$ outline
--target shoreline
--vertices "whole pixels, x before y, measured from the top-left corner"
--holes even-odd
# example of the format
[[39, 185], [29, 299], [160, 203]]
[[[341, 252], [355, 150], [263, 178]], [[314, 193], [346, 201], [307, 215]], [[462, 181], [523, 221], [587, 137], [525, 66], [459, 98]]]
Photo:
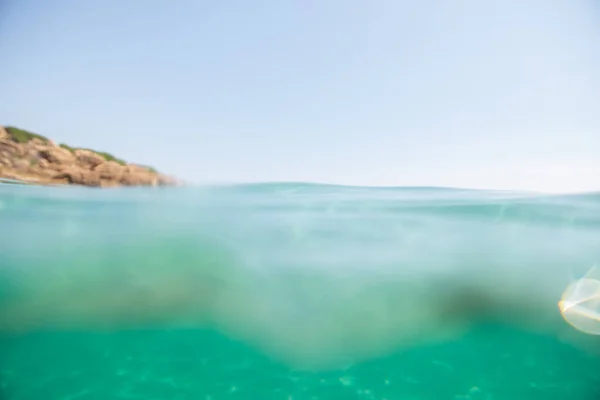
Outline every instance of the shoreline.
[[43, 136], [10, 126], [4, 127], [0, 125], [0, 178], [14, 184], [22, 184], [52, 186], [81, 186], [103, 188], [133, 186], [181, 186], [182, 182], [172, 177], [161, 173], [152, 167], [127, 162], [108, 153], [90, 149], [74, 147], [64, 144], [57, 144], [53, 141]]

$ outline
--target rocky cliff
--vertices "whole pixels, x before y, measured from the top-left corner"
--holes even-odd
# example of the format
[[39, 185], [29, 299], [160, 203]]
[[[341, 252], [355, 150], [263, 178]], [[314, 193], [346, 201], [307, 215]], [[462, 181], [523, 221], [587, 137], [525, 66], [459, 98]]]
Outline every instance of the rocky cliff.
[[152, 168], [134, 164], [129, 164], [106, 153], [85, 149], [76, 149], [63, 144], [59, 145], [42, 136], [11, 127], [0, 127], [0, 178], [16, 179], [39, 184], [67, 184], [97, 187], [126, 186], [153, 186], [176, 185], [175, 180], [157, 172]]

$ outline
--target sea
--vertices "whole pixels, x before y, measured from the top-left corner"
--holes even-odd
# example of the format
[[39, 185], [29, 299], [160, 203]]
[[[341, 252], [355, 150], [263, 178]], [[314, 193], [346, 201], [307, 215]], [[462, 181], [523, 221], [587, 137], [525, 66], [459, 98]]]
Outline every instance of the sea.
[[[106, 189], [0, 184], [0, 400], [218, 400], [223, 399], [286, 400], [351, 399], [374, 400], [505, 400], [600, 400], [600, 336], [582, 332], [564, 320], [558, 306], [567, 287], [600, 263], [600, 193], [557, 195], [523, 192], [421, 187], [358, 187], [303, 183], [265, 183], [190, 187]], [[592, 318], [588, 326], [600, 323]]]

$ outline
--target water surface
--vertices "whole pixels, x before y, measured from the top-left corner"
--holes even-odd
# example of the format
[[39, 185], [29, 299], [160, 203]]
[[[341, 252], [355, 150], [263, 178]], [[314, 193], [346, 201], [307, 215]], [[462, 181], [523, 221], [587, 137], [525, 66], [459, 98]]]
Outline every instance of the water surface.
[[573, 331], [561, 318], [556, 305], [568, 284], [600, 261], [600, 194], [555, 195], [434, 188], [370, 188], [284, 183], [191, 188], [108, 190], [0, 185], [0, 395], [10, 399], [339, 399], [600, 399], [600, 339]]

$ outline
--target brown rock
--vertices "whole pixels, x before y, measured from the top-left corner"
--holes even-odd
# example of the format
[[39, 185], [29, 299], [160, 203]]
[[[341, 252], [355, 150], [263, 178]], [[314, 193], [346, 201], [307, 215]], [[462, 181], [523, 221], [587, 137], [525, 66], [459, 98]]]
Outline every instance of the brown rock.
[[22, 158], [18, 158], [20, 159], [16, 159], [13, 163], [13, 166], [16, 170], [21, 171], [27, 171], [30, 169], [31, 163], [29, 160]]
[[74, 152], [77, 159], [77, 163], [82, 166], [92, 169], [97, 166], [105, 162], [106, 161], [103, 157], [98, 154], [88, 150], [78, 149]]
[[92, 170], [96, 171], [99, 175], [102, 180], [120, 181], [122, 177], [125, 172], [125, 167], [113, 161], [109, 161], [98, 165]]
[[0, 149], [4, 152], [16, 153], [18, 150], [18, 145], [8, 139], [1, 139], [0, 137]]
[[178, 184], [177, 180], [171, 177], [160, 175], [158, 178], [158, 185], [161, 186], [174, 186], [178, 185]]
[[48, 168], [50, 165], [50, 163], [45, 159], [40, 159], [38, 162], [38, 167], [41, 169], [48, 169]]
[[136, 172], [126, 171], [121, 178], [120, 181], [121, 184], [127, 186], [156, 186], [158, 183], [156, 176], [148, 172]]
[[120, 184], [127, 186], [154, 186], [158, 184], [157, 176], [146, 168], [136, 165], [130, 164], [125, 167], [125, 170], [120, 180]]
[[26, 150], [26, 156], [30, 158], [40, 158], [39, 154], [39, 150], [34, 147], [28, 147]]
[[135, 164], [128, 164], [126, 167], [126, 168], [129, 172], [136, 173], [148, 173], [150, 172], [150, 168]]
[[9, 137], [8, 133], [4, 127], [0, 126], [0, 139], [8, 139]]
[[27, 143], [28, 145], [28, 147], [33, 147], [46, 146], [47, 144], [48, 143], [38, 138], [33, 138]]
[[30, 172], [35, 175], [38, 176], [42, 177], [45, 179], [50, 179], [54, 176], [56, 175], [56, 171], [44, 168], [39, 166], [40, 165], [35, 165], [30, 168]]
[[75, 156], [69, 151], [60, 147], [48, 147], [39, 152], [40, 156], [47, 161], [52, 164], [69, 165], [73, 165], [75, 162]]
[[86, 186], [97, 187], [101, 185], [99, 174], [93, 171], [87, 171], [76, 167], [72, 167], [67, 169], [54, 175], [53, 174], [53, 179], [62, 179], [66, 180], [70, 184], [82, 185]]

